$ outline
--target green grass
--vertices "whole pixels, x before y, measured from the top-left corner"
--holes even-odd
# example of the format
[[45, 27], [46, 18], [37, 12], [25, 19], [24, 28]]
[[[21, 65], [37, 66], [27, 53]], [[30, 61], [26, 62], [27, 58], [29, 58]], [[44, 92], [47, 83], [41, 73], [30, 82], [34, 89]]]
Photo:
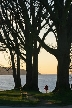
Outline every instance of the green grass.
[[36, 97], [41, 100], [41, 99], [44, 100], [48, 100], [48, 102], [52, 102], [52, 104], [63, 105], [67, 105], [72, 104], [72, 91], [65, 92], [64, 90], [64, 92], [54, 93], [50, 92], [52, 93], [49, 93], [45, 94], [45, 93], [41, 95], [42, 94], [36, 94], [35, 97]]
[[72, 104], [72, 91], [66, 92], [53, 93], [51, 92], [52, 93], [47, 93], [33, 92], [27, 92], [28, 97], [22, 97], [20, 91], [18, 90], [9, 90], [5, 91], [0, 91], [0, 105], [18, 105], [19, 106], [24, 105], [22, 106], [27, 105], [37, 105], [46, 100], [47, 101], [53, 103], [51, 104], [63, 105], [67, 105]]
[[6, 91], [0, 91], [0, 105], [36, 105], [37, 104], [39, 100], [38, 99], [34, 101], [31, 100], [25, 97], [22, 97], [20, 91], [18, 90], [8, 90]]

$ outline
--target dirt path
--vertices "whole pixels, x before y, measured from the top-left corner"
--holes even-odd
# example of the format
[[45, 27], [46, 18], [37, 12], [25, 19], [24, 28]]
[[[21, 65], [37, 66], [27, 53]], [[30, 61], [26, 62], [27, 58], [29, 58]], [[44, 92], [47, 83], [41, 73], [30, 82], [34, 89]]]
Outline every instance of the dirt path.
[[58, 108], [58, 105], [53, 104], [55, 103], [50, 102], [47, 100], [41, 100], [39, 104], [37, 105], [39, 106], [52, 107], [56, 107], [57, 106]]

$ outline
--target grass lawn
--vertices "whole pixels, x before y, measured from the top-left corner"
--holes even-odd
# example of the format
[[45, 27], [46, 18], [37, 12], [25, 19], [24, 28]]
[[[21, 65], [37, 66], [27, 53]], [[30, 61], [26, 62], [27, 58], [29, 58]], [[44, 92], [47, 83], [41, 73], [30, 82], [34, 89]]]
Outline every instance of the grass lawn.
[[0, 91], [0, 105], [17, 105], [15, 106], [20, 105], [20, 106], [23, 105], [35, 105], [40, 101], [38, 99], [33, 97], [33, 94], [27, 93], [27, 94], [26, 96], [26, 92], [23, 91], [23, 96], [20, 91], [21, 90], [7, 90], [5, 91]]
[[59, 105], [67, 105], [72, 104], [72, 91], [66, 92], [53, 93], [51, 92], [52, 93], [47, 93], [33, 92], [27, 92], [23, 91], [23, 96], [19, 90], [9, 90], [5, 91], [0, 91], [0, 105], [12, 105], [16, 106], [14, 105], [19, 106], [30, 105], [28, 106], [33, 105], [41, 105], [39, 104], [44, 105], [46, 105], [46, 103], [50, 104]]

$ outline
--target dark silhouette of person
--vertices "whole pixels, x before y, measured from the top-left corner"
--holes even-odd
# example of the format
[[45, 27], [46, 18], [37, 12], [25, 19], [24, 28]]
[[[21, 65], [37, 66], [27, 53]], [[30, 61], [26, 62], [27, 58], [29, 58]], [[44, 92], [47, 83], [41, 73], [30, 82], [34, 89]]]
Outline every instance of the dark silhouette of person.
[[46, 94], [48, 89], [48, 88], [47, 84], [44, 89], [46, 90]]

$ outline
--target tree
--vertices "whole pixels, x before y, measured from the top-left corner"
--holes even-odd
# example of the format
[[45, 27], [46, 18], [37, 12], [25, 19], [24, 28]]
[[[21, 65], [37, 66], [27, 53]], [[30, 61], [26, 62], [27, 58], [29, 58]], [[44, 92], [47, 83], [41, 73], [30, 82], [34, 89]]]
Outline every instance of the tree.
[[[20, 61], [18, 56], [20, 56], [20, 52], [19, 49], [21, 48], [18, 48], [19, 43], [16, 41], [14, 40], [19, 40], [20, 40], [21, 44], [20, 43], [21, 46], [19, 47], [24, 48], [24, 40], [22, 40], [22, 39], [21, 35], [22, 36], [20, 32], [19, 31], [19, 29], [17, 25], [18, 23], [22, 30], [23, 27], [22, 24], [22, 22], [23, 24], [22, 19], [18, 19], [20, 18], [20, 12], [18, 10], [18, 5], [17, 1], [10, 1], [12, 2], [8, 1], [5, 1], [5, 4], [3, 0], [2, 3], [4, 4], [0, 4], [3, 5], [1, 7], [2, 9], [2, 13], [1, 18], [3, 23], [2, 24], [2, 29], [4, 33], [5, 38], [4, 41], [4, 42], [6, 45], [10, 50], [10, 52], [13, 52], [11, 51], [15, 50], [17, 54], [17, 59], [19, 64], [19, 60]], [[12, 53], [10, 54], [12, 54], [11, 57], [12, 57], [13, 69], [15, 69], [14, 62], [13, 63], [14, 58], [13, 60], [14, 56]], [[27, 68], [30, 72], [29, 68], [30, 69], [29, 67], [32, 65], [28, 65], [28, 63], [31, 64], [29, 62], [25, 62], [27, 63], [28, 68]], [[28, 59], [29, 55], [30, 55], [28, 50], [27, 49], [28, 53], [28, 57], [26, 54], [27, 58], [28, 61], [30, 61]], [[16, 26], [16, 30], [13, 25], [15, 22]], [[19, 77], [19, 73], [21, 72], [18, 71], [17, 77]], [[6, 8], [6, 12], [5, 13], [4, 6]], [[16, 76], [14, 73], [15, 77], [14, 75], [15, 80], [16, 82], [16, 77], [15, 76]], [[24, 60], [27, 61], [26, 60], [23, 56], [23, 60]], [[10, 38], [10, 33], [12, 37], [12, 38]], [[33, 81], [29, 80], [29, 83]], [[18, 36], [19, 34], [20, 33], [20, 37]], [[10, 7], [8, 6], [12, 6], [12, 8]], [[10, 5], [7, 4], [10, 3]], [[15, 2], [16, 5], [14, 5]], [[12, 39], [13, 38], [14, 39], [13, 41]], [[29, 47], [30, 49], [32, 48], [30, 47]], [[30, 74], [29, 78], [31, 76]], [[9, 17], [8, 15], [9, 13]], [[10, 16], [10, 20], [9, 18]], [[16, 48], [15, 46], [16, 44]], [[17, 65], [19, 65], [18, 63]], [[6, 19], [3, 19], [4, 18]], [[3, 39], [3, 36], [2, 37]], [[16, 39], [17, 38], [19, 39]], [[32, 58], [32, 55], [31, 56]], [[19, 66], [18, 67], [19, 69]]]
[[[40, 44], [38, 48], [37, 45], [36, 35], [37, 37], [39, 33], [42, 28], [45, 24], [41, 27], [41, 24], [42, 22], [45, 18], [43, 14], [44, 14], [43, 12], [45, 11], [43, 7], [40, 2], [37, 1], [39, 0], [34, 1], [34, 0], [29, 1], [31, 2], [26, 1], [22, 1], [18, 0], [20, 1], [14, 0], [16, 1], [11, 1], [7, 0], [9, 1], [2, 1], [2, 7], [1, 5], [2, 11], [2, 16], [3, 24], [2, 28], [5, 35], [5, 39], [8, 40], [7, 42], [7, 44], [5, 40], [5, 45], [6, 43], [7, 47], [10, 47], [11, 44], [11, 49], [14, 50], [15, 50], [15, 52], [21, 56], [24, 61], [26, 61], [26, 69], [27, 73], [26, 78], [26, 86], [28, 89], [37, 90], [38, 90], [38, 56], [41, 46]], [[21, 43], [20, 46], [22, 48], [26, 51], [26, 55], [25, 53], [23, 57], [22, 55], [23, 54], [19, 52], [17, 48], [16, 48], [14, 44], [16, 43], [15, 41], [15, 39], [16, 41], [15, 36], [17, 36]], [[47, 31], [44, 35], [43, 39], [42, 39], [43, 41], [48, 33]], [[22, 40], [23, 38], [21, 33], [20, 32], [22, 32], [24, 37], [25, 37], [25, 40]], [[14, 24], [16, 24], [16, 29], [17, 27], [18, 31], [15, 29]], [[13, 39], [13, 41], [10, 37], [10, 33], [11, 35]], [[6, 8], [6, 13], [4, 9], [4, 8]], [[33, 58], [33, 64], [32, 61], [32, 56]], [[30, 21], [31, 19], [32, 17], [32, 22]], [[28, 15], [29, 10], [30, 12]], [[25, 57], [24, 56], [26, 56], [26, 60]], [[29, 6], [30, 8], [27, 7]], [[46, 11], [45, 14], [46, 16]], [[36, 4], [36, 8], [35, 6]], [[8, 15], [9, 13], [9, 17]], [[24, 25], [25, 23], [25, 27]], [[20, 33], [20, 35], [18, 34]]]
[[[45, 7], [46, 11], [44, 15], [47, 15], [44, 17], [48, 18], [46, 20], [46, 25], [47, 23], [49, 27], [48, 30], [48, 34], [51, 30], [53, 32], [56, 38], [57, 45], [57, 49], [50, 48], [49, 46], [45, 45], [45, 43], [38, 37], [36, 37], [38, 41], [39, 41], [43, 48], [47, 49], [45, 50], [52, 54], [57, 58], [58, 62], [57, 73], [57, 77], [56, 90], [61, 89], [69, 89], [69, 70], [70, 58], [69, 53], [70, 55], [71, 40], [70, 42], [71, 36], [71, 22], [72, 24], [71, 20], [68, 19], [71, 19], [72, 15], [71, 17], [71, 8], [69, 7], [72, 7], [71, 5], [71, 1], [66, 0], [66, 1], [61, 0], [55, 1], [52, 0], [51, 2], [49, 1], [41, 1], [42, 6]], [[35, 40], [35, 37], [34, 36], [39, 32], [35, 31], [34, 30], [29, 21], [29, 18], [28, 17], [26, 8], [25, 7], [26, 19], [27, 17], [28, 28], [29, 26], [32, 33], [33, 31], [33, 36]], [[34, 2], [34, 1], [31, 0], [31, 2], [35, 3]], [[37, 26], [41, 28], [43, 28], [39, 26], [41, 25]], [[35, 23], [36, 25], [36, 22]]]
[[[20, 46], [22, 48], [26, 51], [26, 54], [23, 55], [23, 57], [20, 51], [19, 54], [26, 62], [27, 67], [26, 68], [27, 72], [26, 83], [28, 88], [30, 88], [35, 84], [39, 84], [37, 82], [37, 63], [38, 61], [35, 62], [35, 60], [38, 60], [38, 53], [36, 54], [35, 52], [37, 48], [37, 40], [40, 44], [40, 48], [42, 46], [46, 51], [52, 54], [56, 57], [58, 61], [57, 74], [57, 78], [56, 89], [54, 90], [63, 89], [69, 89], [69, 73], [70, 55], [71, 41], [71, 37], [72, 33], [71, 32], [72, 26], [71, 28], [72, 21], [70, 20], [72, 17], [71, 10], [72, 12], [72, 7], [71, 0], [67, 1], [69, 0], [63, 1], [65, 0], [54, 0], [48, 1], [38, 0], [34, 1], [34, 0], [29, 1], [27, 0], [21, 1], [19, 0], [17, 3], [17, 0], [13, 0], [10, 2], [11, 1], [6, 2], [8, 6], [8, 10], [11, 14], [10, 21], [9, 19], [6, 12], [5, 13], [3, 7], [5, 4], [5, 8], [6, 6], [5, 2], [4, 5], [2, 6], [3, 16], [5, 18], [4, 23], [4, 24], [2, 28], [4, 29], [8, 27], [8, 28], [10, 32], [14, 39], [14, 37], [13, 33], [16, 33], [21, 43]], [[47, 36], [50, 31], [52, 31], [54, 34], [56, 38], [57, 45], [57, 49], [52, 48], [45, 44], [44, 41], [45, 37]], [[46, 26], [48, 26], [47, 30], [42, 39], [42, 41], [40, 37], [38, 37], [38, 36], [41, 29]], [[12, 47], [12, 49], [16, 51], [17, 54], [18, 52], [18, 50], [14, 47], [15, 39], [13, 41], [8, 37], [6, 33], [5, 33], [6, 37], [7, 40], [9, 40], [10, 44]], [[15, 29], [13, 25], [13, 20], [16, 24], [16, 19], [18, 27], [19, 25], [18, 32]], [[25, 37], [24, 41], [22, 41], [22, 34], [19, 35], [20, 31], [21, 32], [24, 34], [23, 36]], [[34, 61], [32, 65], [32, 55], [34, 54], [33, 58]], [[45, 20], [45, 23], [42, 25], [41, 25], [44, 20]], [[18, 10], [17, 12], [16, 6], [18, 6]], [[8, 4], [8, 3], [10, 3], [10, 8]], [[36, 79], [34, 79], [35, 77], [33, 76], [36, 76]], [[12, 19], [12, 23], [10, 22]], [[34, 68], [35, 70], [36, 72], [34, 72]], [[5, 17], [6, 15], [8, 17]], [[25, 26], [23, 25], [24, 23], [25, 25]], [[7, 28], [6, 31], [7, 33]], [[26, 31], [26, 36], [25, 34]], [[30, 15], [29, 13], [30, 11]], [[21, 29], [21, 31], [19, 30]], [[34, 84], [33, 83], [34, 80]], [[36, 5], [37, 4], [39, 5]], [[5, 32], [5, 29], [4, 31]], [[34, 50], [34, 53], [33, 52]]]
[[70, 57], [70, 51], [72, 39], [71, 37], [72, 35], [72, 19], [71, 21], [72, 15], [72, 4], [71, 0], [56, 0], [46, 1], [48, 2], [41, 0], [39, 0], [46, 9], [49, 14], [49, 18], [51, 22], [51, 25], [49, 21], [48, 23], [49, 27], [53, 28], [52, 29], [52, 32], [55, 34], [56, 38], [57, 45], [57, 49], [55, 49], [51, 48], [44, 43], [45, 42], [41, 40], [40, 37], [37, 37], [37, 39], [45, 50], [50, 53], [54, 55], [58, 61], [57, 72], [57, 79], [56, 86], [55, 90], [60, 90], [64, 89], [68, 90], [70, 88], [69, 83], [69, 73]]
[[[40, 44], [38, 48], [37, 43], [37, 42], [36, 38], [40, 32], [40, 31], [42, 28], [41, 29], [41, 24], [44, 18], [45, 18], [42, 14], [44, 10], [43, 9], [43, 8], [38, 0], [34, 1], [34, 0], [27, 1], [29, 0], [25, 1], [27, 0], [21, 1], [19, 0], [19, 6], [21, 7], [20, 12], [21, 14], [22, 12], [22, 18], [24, 19], [25, 29], [24, 36], [25, 34], [25, 44], [26, 48], [25, 46], [26, 54], [26, 72], [27, 70], [26, 79], [26, 83], [25, 87], [27, 87], [30, 91], [30, 89], [33, 90], [38, 90], [38, 55], [40, 51], [41, 46]], [[43, 38], [42, 40], [44, 40], [47, 33], [46, 33]], [[23, 30], [23, 28], [21, 25], [21, 29]], [[33, 33], [35, 32], [36, 34]], [[42, 21], [41, 19], [42, 17]], [[33, 57], [33, 61], [32, 59]], [[19, 16], [18, 17], [19, 19]], [[19, 23], [20, 25], [20, 22]]]
[[[20, 79], [20, 59], [18, 53], [19, 53], [19, 43], [17, 41], [16, 42], [14, 41], [14, 42], [12, 42], [12, 37], [10, 36], [10, 31], [9, 30], [10, 30], [10, 26], [12, 27], [11, 23], [10, 23], [10, 20], [11, 20], [11, 14], [10, 14], [10, 20], [8, 18], [7, 10], [6, 10], [6, 13], [4, 9], [5, 5], [7, 6], [5, 3], [4, 5], [1, 5], [4, 6], [4, 7], [2, 7], [2, 11], [4, 12], [2, 14], [0, 13], [1, 14], [1, 22], [2, 22], [1, 28], [2, 28], [3, 32], [4, 32], [4, 36], [3, 36], [3, 34], [1, 34], [1, 32], [0, 33], [1, 34], [1, 37], [3, 42], [7, 47], [9, 50], [11, 55], [11, 61], [12, 61], [13, 77], [14, 77], [14, 82], [15, 82], [15, 88], [18, 88], [21, 87], [21, 79]], [[14, 63], [14, 54], [13, 54], [13, 48], [16, 48], [17, 51], [17, 74], [16, 73], [15, 63]], [[16, 32], [12, 31], [11, 34], [13, 34], [13, 36], [15, 36], [15, 40], [17, 40], [17, 39], [15, 35], [16, 35]], [[3, 18], [6, 18], [7, 19], [7, 22], [5, 22], [6, 20], [3, 19]], [[5, 25], [8, 24], [9, 26]], [[4, 36], [7, 38], [4, 38]], [[12, 42], [12, 45], [11, 45], [11, 42]], [[3, 16], [5, 14], [5, 16]], [[6, 3], [7, 3], [7, 0]], [[13, 23], [13, 22], [12, 22]], [[4, 25], [3, 25], [4, 24]], [[10, 25], [9, 25], [10, 24]], [[8, 27], [9, 27], [9, 28]], [[17, 45], [16, 45], [17, 44]]]

